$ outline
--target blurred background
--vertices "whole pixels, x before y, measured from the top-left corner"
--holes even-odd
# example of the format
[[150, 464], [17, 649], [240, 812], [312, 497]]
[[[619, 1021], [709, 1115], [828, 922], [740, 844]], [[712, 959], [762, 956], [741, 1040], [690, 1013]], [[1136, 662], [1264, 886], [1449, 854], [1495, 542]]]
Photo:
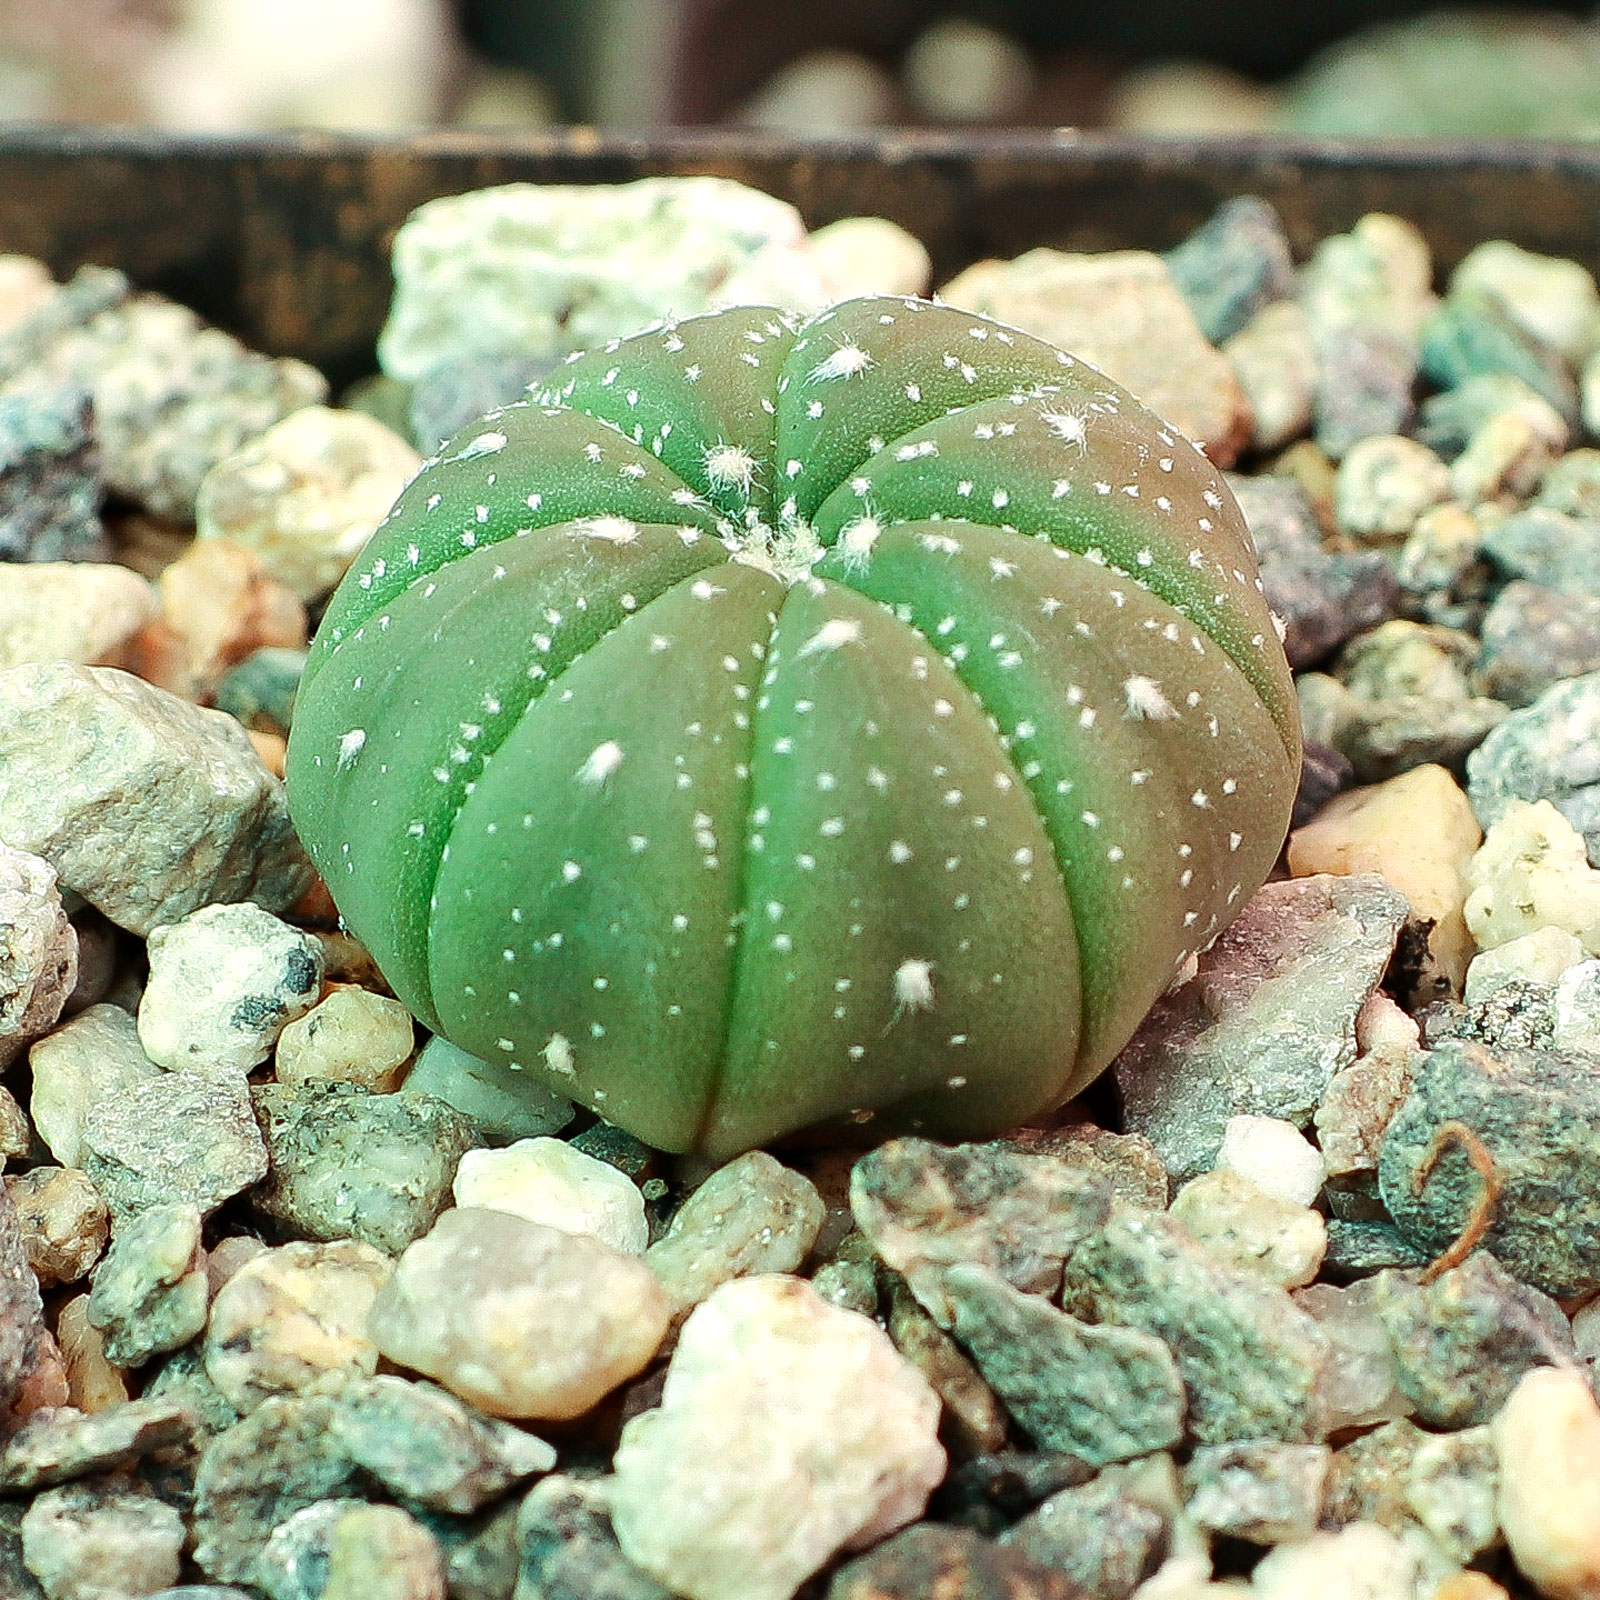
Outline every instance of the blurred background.
[[297, 126], [374, 129], [443, 125], [534, 127], [573, 122], [614, 129], [717, 124], [839, 134], [881, 126], [958, 127], [1077, 126], [1163, 132], [1288, 130], [1332, 134], [1600, 138], [1600, 22], [1588, 4], [1451, 8], [1377, 0], [910, 0], [759, 0], [0, 0], [0, 119], [15, 122], [133, 123], [211, 132]]

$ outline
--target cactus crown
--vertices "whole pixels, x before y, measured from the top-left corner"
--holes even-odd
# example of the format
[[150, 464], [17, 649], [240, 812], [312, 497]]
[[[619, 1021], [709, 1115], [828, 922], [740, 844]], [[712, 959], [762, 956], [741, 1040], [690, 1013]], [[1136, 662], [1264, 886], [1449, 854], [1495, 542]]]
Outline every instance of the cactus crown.
[[575, 359], [536, 397], [468, 428], [414, 479], [328, 607], [298, 701], [288, 763], [293, 813], [344, 915], [420, 1018], [509, 1075], [534, 1074], [657, 1145], [722, 1155], [837, 1118], [963, 1137], [996, 1130], [1069, 1095], [1105, 1066], [1176, 970], [1228, 920], [1276, 859], [1296, 785], [1299, 734], [1291, 686], [1238, 509], [1204, 457], [1099, 372], [1014, 329], [917, 299], [849, 301], [796, 326], [772, 310], [741, 308], [658, 328]]

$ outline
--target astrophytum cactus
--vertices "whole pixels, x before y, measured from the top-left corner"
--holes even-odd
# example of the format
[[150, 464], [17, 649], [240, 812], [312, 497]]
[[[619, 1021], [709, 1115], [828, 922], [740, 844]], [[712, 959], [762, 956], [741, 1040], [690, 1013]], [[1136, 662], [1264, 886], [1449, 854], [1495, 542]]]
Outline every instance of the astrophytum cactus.
[[1023, 334], [948, 307], [894, 298], [851, 301], [793, 327], [771, 310], [741, 308], [659, 328], [574, 360], [536, 401], [494, 412], [453, 441], [410, 485], [328, 607], [300, 690], [288, 759], [292, 813], [345, 918], [416, 1016], [514, 1081], [538, 1078], [658, 1147], [724, 1156], [815, 1125], [982, 1136], [1064, 1100], [1102, 1070], [1189, 957], [1230, 919], [1272, 866], [1287, 826], [1300, 757], [1294, 695], [1239, 511], [1205, 458], [1102, 374]]

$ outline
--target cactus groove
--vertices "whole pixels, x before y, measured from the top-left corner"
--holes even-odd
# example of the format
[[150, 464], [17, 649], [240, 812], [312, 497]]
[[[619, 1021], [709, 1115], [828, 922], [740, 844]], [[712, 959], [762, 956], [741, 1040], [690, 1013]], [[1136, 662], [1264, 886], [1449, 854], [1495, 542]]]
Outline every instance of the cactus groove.
[[664, 326], [575, 359], [539, 395], [466, 429], [408, 487], [327, 608], [297, 702], [288, 760], [291, 810], [343, 916], [419, 1019], [515, 1080], [536, 1077], [659, 1147], [724, 1157], [811, 1126], [980, 1137], [1062, 1101], [1101, 1072], [1181, 966], [1231, 918], [1276, 860], [1298, 780], [1299, 736], [1292, 687], [1238, 508], [1205, 457], [1101, 373], [1016, 330], [927, 301], [849, 301], [796, 326], [771, 309], [743, 308]]

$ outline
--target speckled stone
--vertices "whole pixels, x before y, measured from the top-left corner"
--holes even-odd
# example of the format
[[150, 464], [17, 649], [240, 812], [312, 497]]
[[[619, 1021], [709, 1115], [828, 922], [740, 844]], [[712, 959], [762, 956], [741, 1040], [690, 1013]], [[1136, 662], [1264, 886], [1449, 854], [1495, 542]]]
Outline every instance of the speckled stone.
[[352, 1459], [396, 1496], [412, 1504], [459, 1515], [474, 1513], [524, 1478], [551, 1470], [557, 1452], [542, 1440], [510, 1424], [488, 1418], [433, 1384], [386, 1375], [349, 1382], [340, 1387], [333, 1425], [339, 1440]]
[[1408, 911], [1404, 897], [1375, 874], [1347, 876], [1325, 875], [1266, 885], [1201, 957], [1197, 975], [1162, 998], [1112, 1069], [1123, 1098], [1126, 1126], [1152, 1139], [1173, 1177], [1181, 1181], [1213, 1167], [1230, 1117], [1246, 1113], [1276, 1117], [1306, 1127], [1333, 1074], [1355, 1057], [1354, 1022], [1360, 1007], [1381, 979]]
[[1481, 623], [1482, 649], [1475, 678], [1484, 693], [1513, 707], [1528, 706], [1558, 681], [1600, 670], [1600, 597], [1576, 598], [1520, 579], [1507, 585], [1496, 598]]
[[0, 674], [0, 838], [50, 860], [63, 882], [125, 929], [142, 934], [214, 901], [253, 899], [269, 909], [283, 909], [298, 900], [312, 882], [312, 870], [292, 830], [281, 784], [266, 771], [243, 729], [224, 713], [201, 709], [118, 670], [58, 663], [15, 668]]
[[668, 1297], [646, 1265], [587, 1236], [566, 1233], [504, 1212], [458, 1208], [444, 1212], [430, 1233], [407, 1249], [374, 1306], [369, 1328], [381, 1352], [391, 1361], [429, 1376], [493, 1416], [563, 1420], [581, 1416], [618, 1385], [639, 1372], [657, 1351], [671, 1318]]
[[5, 1188], [16, 1210], [28, 1259], [43, 1288], [80, 1281], [100, 1257], [109, 1237], [109, 1219], [106, 1204], [85, 1174], [76, 1168], [41, 1166], [4, 1178]]
[[1506, 499], [1520, 500], [1530, 495], [1558, 457], [1568, 438], [1567, 423], [1549, 406], [1537, 397], [1528, 405], [1495, 414], [1481, 424], [1450, 468], [1450, 488], [1456, 499], [1470, 505]]
[[1113, 1199], [1152, 1210], [1165, 1210], [1169, 1197], [1169, 1176], [1154, 1145], [1141, 1134], [1111, 1131], [1086, 1121], [1046, 1130], [1024, 1128], [1015, 1131], [1008, 1140], [1024, 1152], [1055, 1157], [1109, 1182]]
[[192, 311], [151, 294], [124, 300], [62, 335], [44, 352], [44, 370], [63, 381], [75, 382], [90, 391], [108, 487], [158, 515], [191, 522], [199, 485], [209, 468], [289, 413], [324, 399], [328, 388], [321, 375], [299, 360], [269, 358], [250, 351], [219, 329], [208, 327]]
[[461, 1156], [477, 1142], [474, 1126], [445, 1103], [427, 1095], [373, 1095], [348, 1084], [310, 1083], [298, 1086], [265, 1084], [250, 1091], [272, 1167], [266, 1181], [249, 1196], [251, 1208], [303, 1237], [322, 1240], [357, 1238], [393, 1256], [424, 1234], [450, 1202], [450, 1184]]
[[661, 1405], [627, 1422], [615, 1458], [611, 1494], [614, 1523], [624, 1551], [657, 1580], [692, 1600], [788, 1600], [800, 1583], [845, 1545], [873, 1543], [917, 1517], [946, 1467], [945, 1453], [935, 1439], [940, 1402], [925, 1380], [898, 1355], [882, 1330], [865, 1318], [828, 1306], [801, 1280], [774, 1274], [727, 1282], [689, 1316], [671, 1360]]
[[205, 1370], [203, 1346], [198, 1341], [176, 1352], [151, 1368], [144, 1376], [143, 1396], [147, 1399], [169, 1399], [184, 1406], [194, 1420], [199, 1433], [206, 1438], [222, 1432], [240, 1421], [240, 1416], [216, 1387]]
[[1523, 380], [1570, 422], [1578, 417], [1576, 385], [1561, 356], [1520, 327], [1491, 300], [1478, 295], [1453, 294], [1443, 302], [1422, 330], [1421, 371], [1436, 387], [1448, 389], [1478, 374], [1504, 372]]
[[1578, 262], [1531, 252], [1501, 238], [1476, 245], [1453, 270], [1448, 284], [1452, 293], [1492, 298], [1512, 321], [1570, 361], [1578, 361], [1593, 347], [1600, 322], [1600, 298], [1593, 275]]
[[827, 1600], [919, 1600], [936, 1595], [943, 1600], [1081, 1600], [1085, 1593], [1068, 1574], [1029, 1559], [1021, 1551], [994, 1544], [969, 1529], [953, 1528], [925, 1522], [913, 1525], [838, 1569], [826, 1592]]
[[791, 1272], [800, 1266], [816, 1240], [826, 1209], [811, 1181], [760, 1151], [747, 1153], [714, 1172], [677, 1210], [664, 1238], [647, 1250], [644, 1259], [663, 1285], [676, 1313], [702, 1302], [721, 1284], [752, 1274]]
[[1600, 671], [1554, 684], [1529, 707], [1511, 714], [1467, 759], [1468, 792], [1480, 824], [1488, 828], [1503, 814], [1512, 799], [1549, 799], [1584, 836], [1591, 865], [1600, 861], [1600, 718]]
[[1507, 577], [1523, 579], [1574, 598], [1589, 599], [1600, 597], [1600, 575], [1596, 571], [1596, 557], [1600, 552], [1600, 523], [1545, 506], [1531, 505], [1485, 528], [1481, 540], [1482, 552], [1496, 570]]
[[359, 1500], [331, 1500], [302, 1509], [274, 1530], [257, 1563], [255, 1577], [273, 1600], [446, 1600], [445, 1559], [436, 1539], [422, 1523], [398, 1506], [368, 1504]]
[[521, 1563], [514, 1600], [672, 1600], [671, 1594], [624, 1554], [613, 1530], [606, 1482], [560, 1474], [543, 1479], [524, 1497], [515, 1519]]
[[1155, 1336], [1170, 1347], [1189, 1393], [1189, 1434], [1203, 1444], [1269, 1437], [1304, 1443], [1322, 1437], [1315, 1399], [1320, 1373], [1329, 1356], [1328, 1342], [1313, 1319], [1293, 1303], [1286, 1291], [1214, 1260], [1168, 1216], [1116, 1210], [1103, 1228], [1079, 1245], [1067, 1262], [1063, 1303], [1067, 1310], [1098, 1323], [1113, 1323]]
[[225, 1083], [173, 1071], [136, 1081], [90, 1107], [81, 1130], [85, 1170], [105, 1199], [114, 1220], [154, 1205], [168, 1202], [193, 1204], [204, 1216], [266, 1175], [267, 1155], [244, 1082]]
[[12, 1063], [32, 1041], [47, 1033], [57, 1020], [77, 980], [78, 951], [76, 934], [63, 906], [55, 868], [39, 856], [0, 842], [0, 1070]]
[[1362, 783], [1380, 782], [1425, 762], [1456, 766], [1507, 714], [1507, 706], [1475, 694], [1468, 676], [1480, 649], [1477, 640], [1457, 630], [1396, 619], [1350, 641], [1334, 665], [1332, 677], [1319, 673], [1303, 674], [1296, 684], [1303, 722], [1308, 735], [1345, 753]]
[[1303, 1287], [1316, 1277], [1326, 1250], [1326, 1224], [1321, 1214], [1305, 1206], [1286, 1202], [1233, 1171], [1217, 1170], [1191, 1179], [1174, 1198], [1169, 1212], [1214, 1258], [1285, 1288]]
[[[916, 1300], [902, 1279], [893, 1279], [887, 1328], [896, 1350], [924, 1376], [942, 1402], [944, 1436], [958, 1456], [975, 1456], [1004, 1449], [1009, 1431], [1006, 1407], [956, 1339], [940, 1328]], [[839, 1307], [842, 1301], [828, 1297], [814, 1278], [811, 1285], [829, 1303]], [[877, 1307], [843, 1306], [871, 1316]]]
[[117, 1222], [107, 1255], [95, 1272], [88, 1308], [88, 1322], [104, 1335], [107, 1359], [123, 1367], [138, 1367], [153, 1356], [175, 1350], [195, 1337], [206, 1324], [209, 1290], [201, 1244], [201, 1214], [194, 1206], [186, 1204], [155, 1204]]
[[[1523, 380], [1506, 372], [1490, 372], [1474, 376], [1453, 387], [1428, 396], [1419, 405], [1414, 435], [1446, 461], [1453, 461], [1465, 451], [1473, 437], [1494, 418], [1510, 413], [1538, 419], [1546, 429], [1553, 418], [1563, 441], [1568, 433], [1567, 423], [1543, 397]], [[1554, 440], [1558, 435], [1553, 429], [1549, 436]]]
[[247, 1417], [208, 1441], [196, 1472], [193, 1526], [195, 1562], [207, 1576], [222, 1582], [253, 1582], [257, 1558], [275, 1527], [306, 1506], [353, 1491], [359, 1480], [357, 1469], [335, 1437], [332, 1424], [337, 1402], [325, 1394], [268, 1399]]
[[1170, 1457], [1154, 1456], [1128, 1466], [1104, 1471], [1092, 1482], [1058, 1491], [999, 1537], [1001, 1549], [1027, 1557], [1072, 1579], [1076, 1592], [1090, 1600], [1127, 1600], [1161, 1565], [1171, 1544], [1178, 1494]]
[[1553, 1301], [1511, 1278], [1493, 1256], [1482, 1250], [1427, 1284], [1404, 1274], [1380, 1274], [1373, 1291], [1373, 1305], [1386, 1330], [1395, 1356], [1397, 1384], [1414, 1403], [1419, 1421], [1436, 1428], [1457, 1429], [1489, 1422], [1498, 1411], [1525, 1372], [1535, 1367], [1571, 1365], [1576, 1360], [1569, 1324]]
[[1362, 438], [1403, 432], [1411, 417], [1413, 388], [1419, 356], [1420, 330], [1433, 305], [1432, 266], [1427, 245], [1415, 228], [1395, 217], [1369, 213], [1348, 233], [1323, 239], [1299, 276], [1297, 294], [1307, 318], [1319, 364], [1315, 424], [1317, 442], [1335, 460]]
[[392, 377], [414, 381], [444, 360], [512, 355], [550, 367], [572, 350], [597, 346], [668, 314], [687, 317], [721, 304], [774, 304], [794, 310], [813, 310], [827, 298], [804, 246], [804, 226], [797, 212], [786, 203], [725, 179], [666, 177], [602, 186], [509, 184], [432, 201], [413, 211], [394, 241], [395, 298], [379, 343], [380, 365]]
[[106, 1600], [119, 1595], [147, 1595], [178, 1580], [185, 1528], [179, 1512], [156, 1497], [108, 1478], [83, 1481], [43, 1491], [31, 1504], [20, 1522], [24, 1560], [50, 1600]]
[[947, 1267], [965, 1262], [991, 1267], [1012, 1285], [1026, 1292], [1052, 1295], [1059, 1284], [1062, 1261], [1105, 1218], [1110, 1202], [1110, 1183], [1053, 1157], [1026, 1154], [1002, 1143], [948, 1147], [910, 1138], [890, 1141], [861, 1159], [851, 1173], [851, 1204], [857, 1223], [884, 1261], [904, 1276], [917, 1298], [942, 1326], [950, 1327], [955, 1311], [943, 1281]]
[[155, 1451], [190, 1442], [195, 1422], [186, 1407], [171, 1400], [143, 1398], [89, 1416], [68, 1407], [37, 1412], [6, 1443], [0, 1454], [0, 1488], [9, 1493], [41, 1488], [125, 1466]]
[[1420, 1061], [1410, 1094], [1392, 1122], [1380, 1156], [1379, 1175], [1385, 1205], [1406, 1237], [1431, 1255], [1447, 1248], [1463, 1230], [1481, 1193], [1482, 1181], [1456, 1143], [1445, 1149], [1419, 1192], [1418, 1174], [1442, 1124], [1455, 1121], [1471, 1129], [1487, 1151], [1497, 1173], [1499, 1192], [1483, 1243], [1518, 1280], [1565, 1300], [1600, 1286], [1600, 1184], [1594, 1169], [1600, 1146], [1600, 1061], [1584, 1056], [1513, 1050], [1493, 1052], [1478, 1043], [1444, 1040]]
[[1183, 1472], [1189, 1514], [1202, 1526], [1222, 1535], [1266, 1546], [1307, 1538], [1317, 1529], [1333, 1452], [1323, 1444], [1292, 1444], [1273, 1440], [1198, 1446]]
[[33, 1045], [29, 1054], [33, 1082], [30, 1110], [37, 1132], [53, 1156], [67, 1168], [78, 1168], [83, 1160], [82, 1135], [85, 1120], [97, 1103], [117, 1097], [132, 1084], [161, 1077], [161, 1070], [144, 1053], [133, 1016], [118, 1005], [103, 1003], [91, 1007]]
[[1350, 449], [1339, 465], [1335, 486], [1335, 508], [1341, 530], [1365, 542], [1379, 544], [1402, 540], [1411, 532], [1422, 513], [1450, 496], [1451, 482], [1448, 469], [1432, 451], [1414, 439], [1393, 435], [1378, 435], [1361, 440]]
[[1241, 196], [1225, 202], [1205, 224], [1164, 256], [1168, 270], [1207, 338], [1219, 346], [1245, 327], [1264, 307], [1293, 293], [1294, 271], [1282, 222], [1272, 205], [1255, 196]]
[[1263, 590], [1271, 608], [1284, 621], [1284, 647], [1291, 665], [1299, 670], [1322, 662], [1353, 636], [1390, 618], [1398, 610], [1400, 594], [1393, 564], [1378, 551], [1331, 551], [1323, 548], [1320, 526], [1304, 488], [1291, 478], [1233, 475], [1229, 479], [1258, 549]]
[[378, 1351], [367, 1330], [374, 1299], [393, 1271], [391, 1260], [370, 1245], [350, 1239], [323, 1243], [297, 1241], [255, 1254], [219, 1288], [212, 1304], [204, 1348], [207, 1374], [220, 1392], [241, 1415], [272, 1395], [328, 1386], [328, 1379], [370, 1377], [377, 1367]]
[[483, 1143], [500, 1147], [520, 1139], [558, 1133], [570, 1123], [576, 1111], [571, 1102], [531, 1081], [506, 1082], [506, 1072], [463, 1051], [437, 1034], [424, 1043], [400, 1090], [404, 1096], [428, 1096], [445, 1102], [473, 1125]]
[[75, 383], [57, 384], [35, 381], [0, 397], [0, 562], [81, 561], [104, 553], [105, 537], [98, 513], [104, 490], [102, 458], [88, 393]]
[[137, 1015], [141, 1043], [150, 1059], [169, 1069], [225, 1078], [242, 1076], [267, 1059], [285, 1024], [305, 1014], [318, 1000], [323, 976], [322, 949], [312, 937], [254, 904], [209, 905], [173, 923], [154, 928], [147, 942], [150, 970]]
[[1016, 1420], [1043, 1450], [1070, 1452], [1094, 1466], [1127, 1460], [1175, 1445], [1183, 1436], [1186, 1391], [1171, 1353], [1161, 1339], [1131, 1328], [1088, 1325], [1055, 1308], [1046, 1298], [1017, 1290], [991, 1268], [969, 1263], [952, 1266], [945, 1274], [946, 1293], [954, 1306], [954, 1331]]

